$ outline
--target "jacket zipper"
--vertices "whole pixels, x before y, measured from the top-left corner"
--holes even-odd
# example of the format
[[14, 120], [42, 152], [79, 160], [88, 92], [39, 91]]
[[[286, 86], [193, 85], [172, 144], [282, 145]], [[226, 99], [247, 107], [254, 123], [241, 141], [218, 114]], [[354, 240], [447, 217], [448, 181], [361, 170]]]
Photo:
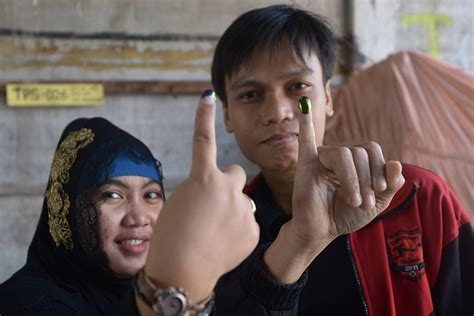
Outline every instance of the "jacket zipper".
[[368, 316], [369, 314], [368, 310], [368, 306], [363, 293], [362, 286], [360, 280], [359, 275], [357, 271], [354, 259], [352, 254], [352, 250], [350, 244], [350, 240], [349, 235], [346, 235], [346, 244], [352, 267], [353, 272], [355, 276], [356, 282], [359, 292], [363, 307], [364, 311], [364, 314]]

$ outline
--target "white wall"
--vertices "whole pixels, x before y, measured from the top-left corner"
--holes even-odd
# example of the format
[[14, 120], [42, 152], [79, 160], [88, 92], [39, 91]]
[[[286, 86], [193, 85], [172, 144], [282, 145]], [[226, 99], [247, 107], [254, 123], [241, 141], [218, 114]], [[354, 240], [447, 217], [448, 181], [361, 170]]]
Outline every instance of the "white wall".
[[[448, 63], [453, 64], [465, 69], [474, 70], [474, 0], [427, 0], [405, 1], [379, 0], [354, 0], [354, 30], [360, 51], [367, 56], [366, 66], [385, 58], [389, 54], [402, 50], [416, 50], [428, 53]], [[423, 23], [423, 19], [436, 22], [431, 30]]]
[[[13, 29], [32, 31], [91, 33], [104, 32], [122, 32], [145, 35], [156, 34], [160, 35], [179, 34], [181, 38], [150, 41], [138, 40], [91, 40], [38, 38], [29, 36], [12, 36], [0, 35], [0, 82], [26, 80], [209, 80], [209, 65], [215, 40], [232, 20], [245, 10], [276, 2], [263, 0], [193, 1], [170, 0], [110, 1], [78, 0], [72, 1], [38, 0], [5, 0], [0, 2], [0, 30]], [[104, 116], [144, 141], [164, 164], [165, 184], [170, 192], [185, 176], [189, 169], [193, 115], [198, 96], [128, 95], [108, 95], [104, 106], [96, 108], [63, 108], [13, 109], [6, 106], [4, 99], [0, 98], [0, 228], [2, 235], [0, 242], [0, 283], [25, 263], [27, 247], [33, 234], [39, 214], [53, 152], [62, 129], [71, 120], [78, 117]], [[426, 33], [422, 28], [415, 26], [402, 27], [400, 20], [407, 14], [428, 12], [451, 16], [454, 22], [451, 26], [443, 25], [438, 28], [440, 57], [444, 60], [473, 70], [473, 0], [421, 0], [413, 1], [393, 0], [354, 0], [354, 30], [361, 52], [368, 56], [367, 65], [382, 59], [388, 54], [403, 49], [429, 50]], [[224, 132], [220, 111], [217, 123], [218, 161], [221, 166], [231, 163], [240, 163], [252, 175], [258, 170], [243, 159], [232, 137]], [[288, 1], [330, 17], [337, 31], [341, 30], [343, 0], [302, 1]], [[207, 35], [203, 40], [198, 35]]]
[[[18, 36], [0, 35], [0, 82], [51, 80], [199, 80], [210, 81], [210, 63], [216, 40], [228, 24], [241, 13], [249, 9], [269, 4], [274, 1], [178, 1], [174, 0], [108, 1], [79, 0], [75, 1], [35, 0], [7, 0], [0, 2], [0, 29], [21, 30], [33, 32], [74, 32], [80, 34], [104, 32], [123, 32], [134, 35], [156, 35], [162, 40], [90, 40], [35, 37], [30, 35]], [[189, 171], [194, 110], [200, 95], [107, 95], [103, 107], [67, 108], [39, 108], [15, 109], [7, 107], [4, 99], [0, 98], [0, 227], [2, 234], [0, 242], [0, 283], [24, 264], [27, 250], [41, 210], [42, 200], [56, 143], [65, 125], [74, 118], [100, 116], [105, 117], [144, 141], [163, 163], [166, 190], [170, 193]], [[258, 170], [242, 157], [232, 137], [223, 130], [220, 108], [217, 121], [218, 163], [221, 167], [231, 163], [239, 163], [253, 176]], [[338, 1], [291, 1], [321, 12], [334, 18], [339, 15]], [[179, 35], [173, 40], [166, 38], [169, 34]]]

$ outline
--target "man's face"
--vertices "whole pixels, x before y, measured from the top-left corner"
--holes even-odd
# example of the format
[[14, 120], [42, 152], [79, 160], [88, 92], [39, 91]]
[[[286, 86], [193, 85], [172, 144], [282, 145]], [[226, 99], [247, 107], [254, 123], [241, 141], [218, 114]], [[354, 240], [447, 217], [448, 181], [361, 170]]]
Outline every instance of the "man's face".
[[243, 154], [251, 161], [259, 166], [262, 170], [275, 171], [295, 170], [298, 154], [298, 137], [299, 127], [297, 114], [298, 108], [298, 100], [303, 96], [309, 97], [312, 102], [312, 112], [316, 139], [318, 146], [322, 145], [326, 117], [333, 114], [329, 84], [324, 85], [321, 66], [319, 60], [315, 54], [308, 55], [305, 50], [304, 55], [306, 65], [298, 59], [289, 43], [283, 41], [279, 49], [270, 56], [270, 50], [267, 46], [255, 52], [248, 66], [244, 66], [232, 76], [226, 78], [225, 86], [227, 97], [227, 103], [224, 109], [224, 118], [227, 131], [234, 133], [238, 144]]
[[136, 176], [121, 176], [113, 178], [105, 186], [101, 197], [100, 234], [104, 250], [108, 258], [110, 268], [118, 275], [126, 277], [134, 275], [144, 266], [149, 247], [149, 242], [158, 216], [164, 202], [163, 193], [160, 185], [146, 177]]

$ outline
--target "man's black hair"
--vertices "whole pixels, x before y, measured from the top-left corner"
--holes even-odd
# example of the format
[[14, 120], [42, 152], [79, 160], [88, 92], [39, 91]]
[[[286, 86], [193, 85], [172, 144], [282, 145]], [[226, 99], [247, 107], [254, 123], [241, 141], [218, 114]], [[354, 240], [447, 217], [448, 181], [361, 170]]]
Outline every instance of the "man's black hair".
[[229, 26], [220, 39], [215, 50], [212, 67], [212, 82], [217, 95], [226, 105], [227, 99], [225, 88], [225, 78], [231, 76], [243, 66], [249, 63], [255, 50], [269, 43], [272, 52], [277, 51], [283, 39], [288, 39], [300, 61], [305, 61], [303, 54], [305, 48], [309, 49], [309, 53], [316, 53], [321, 64], [323, 73], [323, 79], [325, 83], [330, 79], [335, 65], [336, 57], [336, 38], [325, 19], [314, 13], [286, 5], [274, 5], [249, 11], [241, 15]]

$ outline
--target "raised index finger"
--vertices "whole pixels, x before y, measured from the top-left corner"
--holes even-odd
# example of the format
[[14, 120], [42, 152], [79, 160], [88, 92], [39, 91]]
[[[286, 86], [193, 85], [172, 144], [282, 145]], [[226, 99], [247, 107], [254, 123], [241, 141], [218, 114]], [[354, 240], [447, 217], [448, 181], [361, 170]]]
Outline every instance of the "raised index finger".
[[196, 111], [195, 120], [193, 140], [193, 147], [192, 160], [191, 175], [196, 176], [206, 171], [216, 168], [216, 154], [215, 121], [215, 111], [216, 99], [214, 91], [210, 90], [206, 90], [201, 97]]
[[301, 164], [312, 163], [318, 156], [317, 147], [314, 130], [311, 107], [311, 100], [307, 97], [301, 97], [298, 104], [299, 109], [298, 118], [299, 122], [298, 149], [298, 163]]

